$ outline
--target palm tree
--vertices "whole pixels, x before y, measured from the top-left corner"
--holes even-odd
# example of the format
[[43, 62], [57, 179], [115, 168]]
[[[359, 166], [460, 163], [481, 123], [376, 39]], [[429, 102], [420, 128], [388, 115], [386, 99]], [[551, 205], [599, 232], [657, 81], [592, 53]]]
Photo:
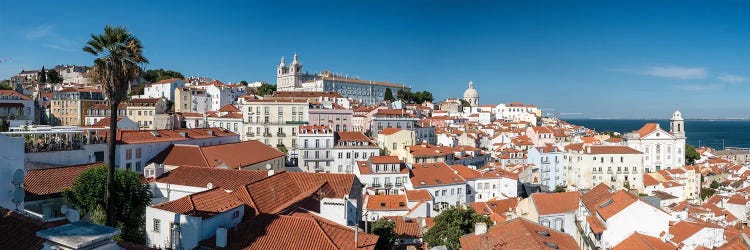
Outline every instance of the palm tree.
[[115, 211], [115, 188], [114, 183], [116, 138], [118, 106], [127, 97], [127, 93], [130, 83], [138, 79], [143, 71], [140, 66], [149, 62], [142, 54], [142, 46], [140, 40], [125, 28], [107, 25], [104, 29], [104, 34], [91, 34], [91, 40], [82, 49], [96, 57], [93, 67], [89, 75], [93, 82], [98, 83], [102, 85], [110, 106], [110, 124], [108, 144], [108, 170], [106, 200], [106, 225], [111, 226], [116, 226]]

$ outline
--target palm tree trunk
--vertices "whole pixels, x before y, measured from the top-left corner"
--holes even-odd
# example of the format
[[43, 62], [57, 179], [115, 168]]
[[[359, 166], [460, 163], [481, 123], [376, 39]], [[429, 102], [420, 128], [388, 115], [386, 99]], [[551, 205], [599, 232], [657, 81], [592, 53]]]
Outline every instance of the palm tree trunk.
[[115, 160], [116, 152], [117, 114], [119, 102], [110, 101], [110, 125], [108, 143], [108, 172], [107, 181], [106, 204], [106, 226], [116, 227], [115, 208], [116, 203], [115, 194], [115, 189], [114, 176], [116, 163]]

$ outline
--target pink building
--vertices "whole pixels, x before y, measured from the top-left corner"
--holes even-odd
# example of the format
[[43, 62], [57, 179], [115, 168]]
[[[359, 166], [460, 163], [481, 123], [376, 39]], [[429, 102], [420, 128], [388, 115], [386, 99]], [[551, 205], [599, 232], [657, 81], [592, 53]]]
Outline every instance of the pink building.
[[554, 144], [556, 141], [556, 137], [554, 136], [554, 132], [551, 128], [544, 126], [534, 126], [526, 129], [526, 136], [531, 139], [535, 147], [542, 147], [548, 144]]
[[344, 108], [336, 104], [333, 104], [330, 109], [321, 104], [311, 103], [309, 111], [309, 125], [327, 126], [337, 132], [342, 131], [354, 131], [353, 123], [352, 121], [354, 112], [352, 110]]

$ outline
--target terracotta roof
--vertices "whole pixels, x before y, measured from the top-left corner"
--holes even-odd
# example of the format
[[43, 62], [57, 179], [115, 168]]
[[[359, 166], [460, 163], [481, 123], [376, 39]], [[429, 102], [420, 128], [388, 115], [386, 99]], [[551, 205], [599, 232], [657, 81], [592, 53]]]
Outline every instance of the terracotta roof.
[[604, 200], [609, 198], [611, 194], [608, 186], [604, 183], [600, 183], [589, 191], [580, 196], [581, 202], [587, 207], [588, 211], [592, 212], [592, 213], [596, 211], [596, 206], [600, 204]]
[[0, 90], [0, 96], [14, 96], [19, 97], [20, 100], [32, 100], [31, 98], [18, 92], [14, 90]]
[[725, 244], [715, 249], [718, 250], [746, 250], [750, 249], [749, 244], [750, 246], [750, 242], [746, 242], [743, 237], [736, 237], [730, 240]]
[[217, 111], [221, 112], [241, 112], [237, 107], [231, 104], [228, 104], [222, 107]]
[[436, 163], [417, 163], [412, 165], [410, 180], [414, 187], [415, 188], [419, 188], [425, 186], [454, 185], [465, 182], [462, 177], [455, 173], [448, 165], [443, 162]]
[[416, 201], [431, 201], [433, 198], [429, 191], [425, 189], [419, 189], [415, 190], [406, 190], [406, 195], [408, 200], [413, 202]]
[[659, 127], [657, 123], [646, 123], [645, 125], [638, 130], [633, 132], [637, 132], [641, 138], [642, 138], [659, 129]]
[[634, 232], [628, 237], [622, 241], [612, 248], [612, 250], [626, 250], [637, 249], [660, 250], [675, 250], [678, 248], [676, 246], [669, 243], [665, 242], [658, 238], [646, 235], [636, 232]]
[[588, 225], [594, 234], [595, 233], [601, 233], [607, 229], [606, 227], [597, 217], [593, 216], [587, 216], [586, 218]]
[[389, 216], [388, 219], [395, 222], [395, 225], [393, 231], [398, 237], [421, 238], [422, 236], [421, 228], [419, 223], [411, 218], [398, 216]]
[[319, 209], [319, 204], [316, 199], [328, 197], [329, 198], [340, 198], [348, 195], [358, 181], [355, 175], [346, 174], [311, 173], [299, 172], [281, 172], [244, 186], [237, 195], [242, 200], [247, 204], [256, 209], [257, 212], [262, 213], [276, 214], [290, 211], [299, 207], [303, 207], [310, 210]]
[[578, 209], [580, 193], [578, 192], [563, 192], [559, 193], [534, 193], [530, 196], [535, 205], [539, 215], [547, 215], [565, 213], [575, 211]]
[[192, 167], [182, 166], [168, 172], [161, 176], [155, 179], [155, 182], [196, 187], [207, 187], [208, 183], [211, 183], [213, 187], [221, 187], [225, 189], [234, 190], [237, 188], [267, 177], [267, 171], [257, 170], [235, 170], [216, 168]]
[[230, 168], [237, 169], [243, 167], [249, 166], [283, 157], [286, 157], [284, 153], [274, 148], [268, 146], [258, 141], [253, 140], [247, 141], [209, 146], [203, 146], [180, 144], [171, 145], [148, 162], [157, 163], [174, 166], [213, 167], [219, 167], [223, 164]]
[[368, 159], [374, 164], [400, 164], [401, 162], [397, 156], [372, 156]]
[[[110, 117], [106, 117], [102, 119], [91, 125], [91, 126], [96, 127], [109, 127], [110, 125]], [[119, 122], [120, 121], [125, 118], [121, 117], [118, 117], [117, 121]]]
[[40, 221], [35, 220], [26, 216], [1, 207], [0, 208], [0, 236], [0, 249], [43, 249], [45, 240], [37, 236], [35, 232], [42, 230], [62, 225], [69, 222], [67, 220], [63, 220], [45, 223]]
[[336, 135], [337, 141], [346, 142], [371, 142], [370, 138], [367, 137], [364, 133], [356, 131], [351, 131], [343, 132], [345, 131], [340, 131], [335, 133]]
[[129, 104], [129, 107], [140, 106], [152, 106], [156, 104], [160, 99], [161, 98], [143, 98], [139, 99], [131, 99], [128, 104]]
[[578, 245], [572, 236], [559, 231], [542, 226], [538, 224], [522, 218], [518, 218], [504, 222], [489, 228], [487, 234], [477, 235], [465, 235], [460, 238], [460, 244], [462, 249], [542, 249], [550, 249], [553, 244], [559, 249], [563, 250], [572, 249], [579, 249]]
[[587, 151], [587, 154], [641, 154], [643, 153], [639, 151], [627, 146], [591, 146], [586, 149], [590, 149], [590, 152]]
[[649, 174], [648, 173], [644, 173], [643, 176], [643, 182], [644, 186], [654, 186], [659, 185], [660, 182], [655, 178]]
[[397, 210], [403, 210], [408, 211], [407, 200], [405, 195], [368, 195], [365, 199], [365, 206], [367, 210], [386, 210], [390, 211]]
[[[356, 246], [354, 241], [355, 233], [353, 229], [316, 216], [294, 216], [272, 215], [263, 214], [252, 219], [244, 221], [237, 226], [236, 230], [229, 230], [228, 245], [225, 249], [329, 249], [333, 250], [346, 249], [374, 249], [378, 236], [362, 232], [358, 233], [358, 242]], [[199, 243], [203, 246], [215, 249], [220, 249], [215, 246], [215, 236]]]
[[179, 199], [152, 206], [155, 208], [172, 212], [189, 216], [208, 218], [244, 205], [245, 204], [236, 197], [220, 188], [214, 188], [208, 190], [188, 195]]
[[399, 132], [403, 129], [397, 128], [388, 127], [386, 128], [385, 128], [378, 133], [380, 135], [391, 135], [395, 133]]
[[478, 214], [487, 215], [495, 214], [500, 215], [504, 215], [506, 212], [510, 212], [515, 210], [518, 204], [518, 200], [514, 198], [498, 200], [492, 200], [484, 202], [475, 202], [471, 204], [472, 207]]
[[685, 221], [681, 221], [673, 225], [669, 229], [669, 233], [674, 237], [669, 240], [677, 244], [681, 243], [704, 228], [704, 226], [699, 224]]
[[26, 175], [24, 178], [24, 189], [30, 196], [25, 199], [43, 199], [51, 195], [56, 196], [63, 192], [64, 189], [72, 187], [74, 180], [83, 172], [91, 168], [98, 167], [105, 167], [104, 163], [100, 162], [98, 163], [70, 166], [42, 169], [36, 169], [28, 170]]
[[305, 91], [277, 91], [272, 94], [272, 97], [293, 97], [318, 98], [322, 97], [333, 98], [344, 98], [337, 92], [325, 92]]
[[623, 190], [619, 190], [611, 195], [609, 198], [601, 202], [597, 206], [597, 211], [600, 216], [605, 220], [607, 220], [629, 206], [637, 201], [638, 199], [634, 197], [629, 193]]

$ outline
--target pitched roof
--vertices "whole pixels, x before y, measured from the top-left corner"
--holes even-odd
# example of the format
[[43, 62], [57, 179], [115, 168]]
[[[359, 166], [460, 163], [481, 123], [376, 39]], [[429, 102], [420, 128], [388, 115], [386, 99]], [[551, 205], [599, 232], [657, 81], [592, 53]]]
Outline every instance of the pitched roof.
[[401, 163], [401, 162], [397, 156], [372, 156], [368, 159], [374, 164], [397, 164]]
[[[374, 249], [378, 236], [361, 232], [357, 235], [358, 241], [355, 247], [355, 235], [354, 230], [336, 223], [314, 215], [302, 216], [298, 215], [292, 216], [262, 214], [252, 219], [238, 224], [236, 230], [230, 230], [227, 247], [222, 249], [329, 249], [333, 250], [346, 249]], [[203, 241], [199, 244], [215, 249], [215, 237]]]
[[32, 100], [31, 98], [18, 92], [14, 90], [0, 90], [0, 96], [15, 96], [19, 98], [21, 100]]
[[669, 240], [677, 244], [681, 243], [704, 228], [706, 227], [700, 224], [691, 222], [684, 221], [680, 221], [669, 228], [669, 233], [674, 236]]
[[419, 189], [415, 190], [406, 190], [406, 195], [408, 200], [411, 201], [429, 201], [433, 199], [433, 198], [429, 191], [425, 189]]
[[389, 216], [388, 219], [395, 222], [394, 226], [393, 231], [396, 235], [400, 237], [421, 238], [422, 234], [419, 223], [411, 218], [399, 216]]
[[179, 199], [152, 206], [155, 208], [172, 212], [189, 216], [208, 218], [233, 209], [245, 204], [236, 197], [220, 188], [214, 188], [208, 190], [188, 195]]
[[675, 250], [678, 248], [676, 246], [669, 243], [665, 242], [658, 238], [646, 235], [636, 232], [634, 232], [629, 236], [613, 247], [612, 250], [624, 250], [637, 249], [660, 250]]
[[237, 107], [231, 104], [228, 104], [222, 107], [217, 111], [221, 112], [241, 112]]
[[24, 178], [24, 189], [29, 196], [25, 199], [29, 200], [44, 199], [51, 196], [56, 196], [63, 192], [64, 189], [72, 187], [74, 180], [83, 172], [91, 168], [106, 166], [101, 162], [98, 163], [79, 165], [59, 167], [43, 169], [34, 169], [28, 170]]
[[655, 186], [659, 184], [660, 182], [655, 178], [649, 174], [648, 173], [644, 173], [643, 176], [643, 182], [644, 186]]
[[577, 210], [579, 203], [580, 192], [572, 192], [550, 193], [534, 193], [530, 196], [535, 205], [539, 215], [545, 215], [565, 213]]
[[39, 237], [35, 234], [38, 231], [58, 226], [67, 223], [67, 220], [63, 220], [45, 223], [4, 208], [0, 207], [0, 236], [0, 249], [42, 249], [45, 239]]
[[388, 211], [397, 210], [404, 210], [408, 211], [410, 209], [407, 205], [407, 199], [405, 195], [368, 195], [365, 199], [365, 207], [369, 210], [390, 210]]
[[419, 188], [423, 186], [450, 185], [454, 185], [465, 182], [462, 177], [455, 173], [448, 165], [443, 162], [438, 162], [436, 163], [417, 163], [412, 165], [411, 174], [410, 179], [415, 188]]
[[211, 183], [213, 187], [221, 187], [225, 189], [234, 190], [237, 188], [267, 177], [267, 171], [257, 170], [236, 170], [216, 168], [193, 167], [185, 166], [181, 166], [166, 173], [160, 177], [156, 178], [155, 182], [196, 187], [207, 187], [208, 183]]
[[222, 166], [222, 164], [235, 169], [252, 165], [286, 156], [283, 152], [266, 145], [259, 141], [252, 140], [248, 141], [207, 146], [203, 146], [179, 144], [172, 145], [160, 153], [149, 161], [162, 164], [174, 166], [215, 167]]
[[629, 193], [623, 190], [619, 190], [611, 195], [609, 198], [601, 202], [597, 206], [597, 211], [600, 216], [605, 220], [607, 220], [629, 206], [637, 201], [638, 199], [634, 197]]
[[[218, 128], [194, 128], [190, 129], [157, 130], [118, 130], [117, 133], [118, 144], [132, 144], [175, 141], [180, 141], [192, 139], [237, 136], [237, 134], [227, 130], [226, 131]], [[105, 137], [108, 131], [100, 131]], [[180, 133], [185, 133], [185, 137]]]
[[335, 133], [336, 137], [336, 141], [351, 142], [370, 142], [371, 140], [364, 133], [356, 131], [340, 131]]
[[462, 249], [536, 249], [540, 250], [553, 248], [553, 245], [562, 250], [571, 249], [579, 249], [578, 245], [572, 236], [559, 231], [542, 226], [538, 224], [522, 218], [518, 218], [490, 227], [487, 233], [480, 235], [465, 235], [460, 238], [460, 244]]
[[589, 191], [580, 196], [581, 201], [587, 208], [590, 212], [596, 211], [596, 206], [606, 199], [610, 197], [610, 192], [609, 188], [606, 184], [600, 183]]
[[385, 128], [378, 133], [380, 135], [391, 135], [395, 133], [400, 132], [401, 130], [400, 128], [396, 128], [389, 127]]

